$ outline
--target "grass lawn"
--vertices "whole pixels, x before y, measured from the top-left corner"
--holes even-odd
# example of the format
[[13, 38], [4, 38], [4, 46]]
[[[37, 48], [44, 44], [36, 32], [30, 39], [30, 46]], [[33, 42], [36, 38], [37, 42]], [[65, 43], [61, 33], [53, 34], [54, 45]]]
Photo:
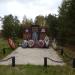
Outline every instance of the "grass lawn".
[[64, 66], [60, 67], [62, 66], [50, 66], [46, 68], [42, 66], [26, 65], [25, 66], [23, 65], [14, 67], [8, 66], [0, 66], [0, 75], [75, 75], [75, 69], [74, 69], [70, 67]]
[[[63, 55], [61, 55], [61, 50], [58, 47], [57, 50], [56, 50], [60, 57], [63, 58], [64, 62], [67, 63], [68, 65], [72, 66], [72, 63], [73, 63], [73, 58], [75, 58], [75, 51], [73, 50], [74, 48], [72, 49], [68, 47], [64, 47], [64, 49], [63, 49]], [[59, 46], [58, 46], [59, 47]]]
[[[72, 50], [66, 47], [64, 49], [63, 59], [67, 64], [72, 66], [73, 62], [73, 58], [75, 58], [75, 51]], [[68, 61], [67, 62], [67, 60], [68, 60]]]
[[7, 40], [5, 40], [5, 39], [1, 37], [0, 40], [0, 50], [1, 48], [5, 48], [9, 47]]
[[19, 38], [16, 38], [15, 40], [17, 47], [18, 45], [18, 44], [22, 43], [23, 39]]
[[72, 49], [68, 47], [69, 48], [66, 47], [65, 46], [64, 51], [68, 56], [75, 58], [75, 51]]
[[[6, 56], [13, 51], [9, 46], [7, 40], [3, 39], [5, 38], [0, 38], [0, 59], [4, 58]], [[3, 47], [5, 50], [5, 54], [3, 54]]]
[[[0, 40], [0, 59], [4, 58], [6, 56], [12, 52], [13, 50], [13, 48], [12, 50], [8, 44], [7, 40], [5, 40], [5, 39], [1, 37]], [[18, 48], [18, 44], [21, 43], [22, 39], [17, 38], [16, 40], [16, 44]], [[6, 53], [4, 55], [3, 52], [3, 48], [5, 48]]]

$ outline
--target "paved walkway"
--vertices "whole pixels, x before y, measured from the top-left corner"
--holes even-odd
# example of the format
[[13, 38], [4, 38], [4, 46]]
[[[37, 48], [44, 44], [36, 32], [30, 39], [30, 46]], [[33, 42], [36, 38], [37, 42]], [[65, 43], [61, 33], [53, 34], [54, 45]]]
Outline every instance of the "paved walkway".
[[[12, 56], [15, 56], [16, 58], [16, 64], [21, 64], [19, 65], [23, 64], [21, 65], [25, 64], [29, 64], [38, 65], [43, 65], [44, 61], [44, 57], [48, 57], [57, 61], [61, 61], [62, 60], [58, 55], [56, 52], [56, 51], [53, 50], [53, 48], [46, 49], [45, 47], [45, 49], [37, 48], [22, 48], [20, 47], [18, 48], [5, 58], [3, 59], [6, 59]], [[48, 65], [64, 65], [64, 61], [63, 63], [59, 63], [48, 60]], [[0, 65], [10, 65], [11, 63], [11, 59], [9, 60], [4, 62], [0, 62]]]

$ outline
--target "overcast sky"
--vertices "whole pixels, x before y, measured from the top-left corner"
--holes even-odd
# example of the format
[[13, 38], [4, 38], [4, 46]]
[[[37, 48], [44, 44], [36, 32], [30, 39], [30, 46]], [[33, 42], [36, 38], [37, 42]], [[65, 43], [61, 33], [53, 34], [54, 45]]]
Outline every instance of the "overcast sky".
[[49, 14], [49, 13], [54, 14], [58, 14], [58, 8], [62, 2], [62, 0], [0, 0], [0, 16], [3, 17], [5, 15], [12, 14], [14, 16], [18, 16], [19, 19], [22, 20], [24, 15], [26, 15], [27, 18], [32, 18], [34, 21], [34, 18], [38, 15], [44, 15], [45, 16]]

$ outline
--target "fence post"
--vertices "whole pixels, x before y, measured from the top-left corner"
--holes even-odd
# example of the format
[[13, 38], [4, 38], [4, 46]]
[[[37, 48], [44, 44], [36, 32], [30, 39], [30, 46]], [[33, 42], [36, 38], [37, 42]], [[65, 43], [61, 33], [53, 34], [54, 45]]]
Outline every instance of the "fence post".
[[15, 67], [15, 56], [13, 56], [12, 59], [12, 67]]
[[7, 53], [6, 52], [4, 47], [3, 50], [3, 54]]
[[47, 57], [44, 57], [44, 67], [47, 67]]
[[75, 58], [73, 58], [73, 62], [72, 65], [73, 63], [73, 68], [75, 68]]
[[64, 51], [62, 47], [61, 50], [61, 55], [63, 55]]

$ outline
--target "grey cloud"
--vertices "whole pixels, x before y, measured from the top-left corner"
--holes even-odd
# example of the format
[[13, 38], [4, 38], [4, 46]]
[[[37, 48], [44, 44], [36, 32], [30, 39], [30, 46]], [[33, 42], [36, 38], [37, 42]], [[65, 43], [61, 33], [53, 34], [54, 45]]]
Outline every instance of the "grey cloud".
[[[17, 14], [17, 16], [20, 16], [21, 15], [22, 18], [22, 15], [26, 14], [27, 15], [27, 17], [31, 17], [34, 18], [35, 16], [39, 14], [43, 14], [44, 15], [48, 14], [48, 13], [54, 13], [57, 14], [57, 9], [59, 4], [59, 6], [62, 0], [0, 0], [0, 15], [5, 15], [5, 14], [12, 13], [12, 14]], [[14, 10], [14, 6], [16, 7]], [[2, 4], [1, 2], [3, 2]], [[20, 13], [19, 11], [21, 11]], [[33, 13], [30, 13], [33, 12]], [[15, 5], [13, 6], [13, 5]], [[16, 6], [16, 5], [18, 5]], [[8, 2], [8, 3], [7, 2]], [[15, 9], [16, 9], [16, 10]]]

